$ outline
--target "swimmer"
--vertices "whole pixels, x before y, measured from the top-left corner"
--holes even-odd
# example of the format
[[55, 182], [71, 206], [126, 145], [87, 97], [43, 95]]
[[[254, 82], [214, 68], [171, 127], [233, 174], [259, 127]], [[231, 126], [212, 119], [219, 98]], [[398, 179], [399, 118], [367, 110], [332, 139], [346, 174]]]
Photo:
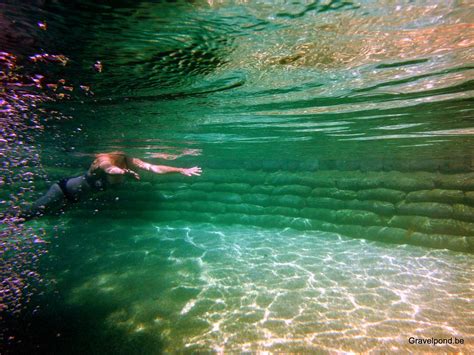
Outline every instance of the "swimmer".
[[82, 198], [91, 193], [95, 192], [104, 191], [108, 186], [120, 184], [128, 176], [140, 181], [140, 176], [136, 170], [148, 171], [157, 174], [179, 173], [186, 176], [199, 176], [202, 172], [200, 167], [182, 168], [160, 165], [155, 165], [148, 163], [136, 158], [130, 157], [121, 152], [110, 152], [97, 154], [88, 171], [83, 175], [63, 179], [52, 185], [45, 195], [40, 198], [26, 211], [19, 216], [26, 220], [52, 212], [61, 208], [69, 202], [77, 202]]

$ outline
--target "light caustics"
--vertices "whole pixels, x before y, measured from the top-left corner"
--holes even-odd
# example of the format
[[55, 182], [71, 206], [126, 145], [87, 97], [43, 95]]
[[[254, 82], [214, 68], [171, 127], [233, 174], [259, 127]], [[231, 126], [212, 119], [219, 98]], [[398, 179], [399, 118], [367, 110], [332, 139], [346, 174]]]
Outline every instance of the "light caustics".
[[[473, 296], [470, 274], [474, 265], [469, 255], [437, 250], [400, 246], [395, 248], [373, 242], [351, 239], [325, 232], [300, 232], [290, 229], [263, 229], [255, 227], [235, 227], [188, 223], [187, 227], [175, 222], [155, 224], [154, 228], [136, 229], [136, 234], [109, 253], [98, 252], [92, 259], [107, 256], [116, 267], [105, 268], [71, 290], [69, 303], [90, 305], [98, 295], [119, 307], [105, 319], [104, 326], [119, 329], [132, 339], [143, 334], [166, 342], [165, 351], [189, 350], [240, 351], [291, 351], [295, 350], [358, 351], [381, 350], [400, 351], [408, 349], [407, 337], [458, 337], [468, 341], [470, 336], [469, 317], [464, 317]], [[135, 246], [132, 252], [125, 248], [128, 243]], [[136, 289], [129, 295], [127, 289], [132, 285]]]

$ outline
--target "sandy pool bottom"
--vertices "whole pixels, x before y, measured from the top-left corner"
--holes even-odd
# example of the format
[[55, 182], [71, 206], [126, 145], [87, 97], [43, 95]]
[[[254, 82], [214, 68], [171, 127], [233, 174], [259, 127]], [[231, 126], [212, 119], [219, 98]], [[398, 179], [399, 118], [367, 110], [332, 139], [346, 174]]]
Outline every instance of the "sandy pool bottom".
[[[67, 345], [88, 342], [90, 346], [124, 349], [132, 353], [187, 350], [238, 351], [362, 351], [376, 350], [447, 351], [458, 350], [468, 352], [473, 349], [473, 270], [473, 255], [404, 245], [392, 245], [347, 238], [332, 233], [268, 229], [236, 225], [230, 226], [190, 223], [182, 221], [140, 224], [100, 221], [95, 223], [70, 225], [68, 234], [56, 241], [52, 274], [62, 295], [65, 309], [75, 309], [77, 320], [87, 313], [87, 323], [77, 325], [66, 341]], [[409, 344], [410, 337], [418, 339], [462, 339], [465, 344], [427, 345]]]

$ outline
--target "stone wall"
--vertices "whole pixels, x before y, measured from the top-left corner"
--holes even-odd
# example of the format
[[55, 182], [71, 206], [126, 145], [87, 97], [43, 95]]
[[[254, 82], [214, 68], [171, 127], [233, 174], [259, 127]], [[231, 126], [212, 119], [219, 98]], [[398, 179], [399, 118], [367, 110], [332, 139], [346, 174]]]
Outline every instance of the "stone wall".
[[307, 171], [231, 169], [205, 169], [202, 176], [189, 178], [177, 175], [143, 177], [143, 183], [130, 183], [117, 191], [109, 192], [105, 196], [107, 207], [101, 210], [101, 215], [115, 218], [120, 216], [168, 220], [179, 219], [215, 223], [255, 225], [270, 228], [293, 228], [301, 230], [320, 230], [334, 232], [351, 237], [394, 243], [403, 243], [468, 252], [474, 252], [474, 172], [454, 173], [449, 174], [440, 170], [432, 171], [404, 172], [400, 171], [322, 170]]

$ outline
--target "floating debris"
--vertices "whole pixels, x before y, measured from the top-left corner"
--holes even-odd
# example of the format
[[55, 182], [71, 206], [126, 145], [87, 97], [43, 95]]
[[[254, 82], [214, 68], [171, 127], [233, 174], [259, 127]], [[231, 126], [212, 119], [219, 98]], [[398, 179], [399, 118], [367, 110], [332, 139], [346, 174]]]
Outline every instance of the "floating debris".
[[40, 29], [43, 30], [47, 30], [47, 25], [46, 21], [39, 21], [37, 24]]
[[69, 60], [69, 58], [63, 55], [53, 55], [45, 53], [46, 54], [36, 54], [28, 58], [33, 62], [49, 62], [58, 63], [64, 66], [66, 66]]
[[101, 73], [103, 69], [103, 65], [102, 65], [101, 61], [96, 61], [93, 66], [93, 67], [97, 72]]

